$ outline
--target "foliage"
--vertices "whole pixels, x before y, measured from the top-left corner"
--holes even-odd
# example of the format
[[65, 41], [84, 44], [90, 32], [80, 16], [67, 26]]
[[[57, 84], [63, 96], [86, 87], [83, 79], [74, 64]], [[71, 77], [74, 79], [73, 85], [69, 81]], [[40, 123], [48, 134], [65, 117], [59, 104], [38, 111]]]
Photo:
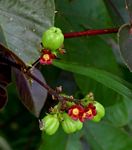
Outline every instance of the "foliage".
[[[79, 99], [83, 97], [90, 92], [94, 93], [95, 99], [104, 105], [106, 111], [104, 119], [98, 123], [90, 121], [85, 122], [82, 130], [72, 134], [66, 134], [60, 126], [57, 132], [51, 136], [41, 132], [39, 129], [38, 117], [43, 118], [50, 107], [55, 105], [56, 102], [52, 100], [50, 95], [47, 96], [47, 91], [25, 73], [24, 70], [20, 71], [2, 62], [3, 57], [0, 58], [0, 108], [4, 107], [0, 112], [0, 149], [5, 150], [29, 149], [50, 150], [54, 148], [54, 150], [79, 150], [83, 149], [100, 150], [132, 150], [132, 144], [131, 140], [132, 132], [132, 108], [132, 83], [131, 75], [132, 63], [131, 40], [132, 4], [131, 0], [83, 0], [56, 0], [55, 2], [52, 0], [34, 0], [30, 1], [20, 0], [0, 0], [0, 55], [14, 62], [19, 64], [23, 67], [29, 67], [41, 56], [40, 52], [41, 48], [40, 44], [42, 35], [45, 30], [54, 25], [60, 28], [64, 33], [80, 31], [87, 29], [95, 29], [120, 27], [118, 35], [114, 34], [100, 35], [65, 39], [64, 46], [66, 50], [66, 54], [60, 57], [60, 59], [54, 61], [52, 66], [43, 65], [39, 70], [34, 68], [29, 72], [36, 76], [43, 81], [54, 88], [62, 84], [64, 92]], [[8, 93], [8, 102], [7, 104], [6, 88]], [[127, 5], [127, 12], [124, 6]], [[28, 109], [25, 108], [22, 104], [23, 103]], [[11, 76], [13, 81], [11, 84]]]

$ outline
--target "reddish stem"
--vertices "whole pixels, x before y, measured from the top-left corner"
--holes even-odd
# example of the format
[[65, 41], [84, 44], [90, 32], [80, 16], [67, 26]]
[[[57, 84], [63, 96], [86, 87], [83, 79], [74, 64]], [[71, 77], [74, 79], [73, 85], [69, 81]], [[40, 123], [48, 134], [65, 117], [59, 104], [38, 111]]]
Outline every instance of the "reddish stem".
[[70, 38], [83, 36], [87, 36], [88, 35], [89, 36], [103, 34], [117, 33], [119, 28], [111, 28], [109, 29], [100, 29], [94, 30], [96, 29], [92, 30], [88, 30], [79, 32], [75, 32], [65, 33], [64, 36], [66, 38]]

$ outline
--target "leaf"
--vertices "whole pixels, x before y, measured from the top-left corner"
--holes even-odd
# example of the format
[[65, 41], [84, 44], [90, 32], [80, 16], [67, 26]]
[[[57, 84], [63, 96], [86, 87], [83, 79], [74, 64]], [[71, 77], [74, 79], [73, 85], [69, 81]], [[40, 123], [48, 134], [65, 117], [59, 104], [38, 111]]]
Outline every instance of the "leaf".
[[76, 64], [67, 63], [63, 62], [58, 62], [56, 61], [55, 60], [54, 65], [62, 69], [73, 72], [74, 73], [75, 73], [86, 76], [87, 77], [89, 77], [97, 81], [98, 82], [99, 82], [109, 88], [110, 88], [120, 94], [124, 96], [126, 96], [132, 98], [132, 89], [131, 91], [132, 87], [131, 84], [128, 83], [122, 79], [110, 73], [106, 72], [106, 71], [91, 67], [86, 66], [82, 66], [76, 63]]
[[69, 134], [69, 135], [65, 133], [64, 132], [61, 127], [60, 129], [59, 127], [59, 129], [54, 135], [50, 136], [45, 134], [45, 132], [42, 132], [42, 136], [43, 142], [42, 142], [39, 150], [53, 150], [53, 146], [54, 148], [54, 150], [80, 150], [82, 149], [81, 141], [80, 140], [81, 136], [81, 132], [77, 132], [72, 134]]
[[97, 150], [94, 148], [97, 144], [99, 150], [130, 150], [132, 149], [132, 145], [131, 138], [128, 134], [123, 131], [123, 129], [117, 128], [107, 123], [103, 122], [97, 123], [93, 123], [89, 121], [89, 122], [86, 123], [84, 127], [84, 133], [89, 143], [92, 144], [93, 150]]
[[0, 84], [0, 110], [6, 105], [7, 101], [7, 93], [6, 89], [2, 86]]
[[130, 19], [130, 22], [132, 22], [132, 1], [130, 0], [125, 0], [126, 2], [126, 7], [128, 11]]
[[118, 25], [120, 25], [124, 23], [124, 22], [128, 22], [129, 19], [128, 14], [125, 8], [125, 0], [103, 0], [108, 10], [110, 15], [111, 15], [112, 20]]
[[[70, 1], [68, 0], [63, 2], [60, 0], [56, 0], [56, 9], [59, 10], [57, 14], [56, 15], [57, 18], [55, 19], [61, 18], [63, 22], [66, 22], [66, 24], [64, 24], [60, 23], [60, 25], [64, 26], [66, 31], [70, 31], [72, 30], [69, 30], [69, 26], [71, 29], [76, 31], [77, 30], [80, 28], [82, 28], [82, 25], [86, 25], [87, 27], [94, 28], [99, 27], [97, 28], [109, 27], [113, 24], [112, 23], [107, 10], [103, 1], [101, 0], [93, 0], [95, 1], [88, 0], [84, 0], [77, 2], [79, 1]], [[97, 14], [96, 10], [99, 10]], [[66, 30], [67, 23], [68, 27]], [[72, 24], [68, 24], [68, 23], [69, 22]], [[74, 27], [76, 28], [73, 28]]]
[[[18, 70], [14, 68], [13, 69], [13, 70], [15, 78], [16, 84], [20, 98], [22, 102], [29, 111], [33, 113], [36, 117], [39, 117], [41, 111], [43, 107], [47, 97], [47, 91], [39, 84], [35, 81], [28, 77], [24, 74]], [[43, 82], [45, 83], [45, 81], [42, 75], [39, 70], [35, 69], [36, 68], [32, 68], [31, 73], [34, 75]]]
[[39, 150], [44, 150], [42, 149], [48, 150], [52, 150], [54, 146], [54, 150], [60, 150], [64, 149], [66, 140], [67, 140], [67, 136], [63, 131], [59, 129], [54, 135], [50, 136], [46, 134], [43, 132], [42, 133], [42, 142], [40, 146]]
[[120, 30], [119, 28], [118, 37], [119, 43], [121, 56], [123, 57], [125, 63], [131, 72], [132, 70], [132, 43], [131, 45], [132, 41], [132, 30], [129, 24], [124, 24], [126, 25], [121, 26]]
[[43, 32], [44, 31], [51, 26], [53, 26], [54, 18], [54, 1], [52, 0], [49, 1], [45, 0], [34, 0], [30, 1], [12, 0], [1, 0], [0, 3], [0, 18], [1, 26], [3, 30], [6, 40], [8, 48], [19, 57], [23, 60], [22, 61], [28, 65], [33, 63], [40, 55], [38, 51], [41, 40], [41, 36]]
[[115, 104], [114, 105], [107, 108], [106, 109], [106, 118], [108, 122], [112, 123], [112, 125], [114, 125], [118, 127], [121, 127], [127, 125], [127, 124], [129, 121], [128, 115], [128, 111], [127, 107], [125, 103], [125, 100], [121, 100], [121, 101]]

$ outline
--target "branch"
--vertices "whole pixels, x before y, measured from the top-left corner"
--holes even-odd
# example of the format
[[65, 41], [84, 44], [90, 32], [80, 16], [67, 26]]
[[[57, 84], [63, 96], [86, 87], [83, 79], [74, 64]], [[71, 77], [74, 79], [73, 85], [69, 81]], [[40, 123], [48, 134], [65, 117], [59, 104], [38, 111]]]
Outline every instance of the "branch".
[[95, 35], [106, 34], [117, 33], [119, 28], [112, 28], [108, 29], [100, 29], [94, 30], [96, 29], [92, 30], [88, 30], [79, 32], [76, 32], [64, 33], [64, 37], [67, 38], [71, 38], [83, 36], [90, 36]]
[[65, 96], [60, 95], [60, 93], [59, 93], [55, 90], [51, 88], [48, 84], [46, 84], [40, 80], [35, 76], [32, 74], [30, 70], [31, 68], [30, 69], [27, 65], [27, 68], [23, 68], [23, 66], [22, 66], [19, 64], [18, 64], [12, 60], [8, 58], [3, 56], [4, 55], [0, 55], [0, 59], [2, 62], [7, 64], [11, 66], [12, 67], [14, 67], [23, 73], [26, 74], [26, 75], [34, 80], [44, 88], [46, 89], [51, 96], [53, 96], [60, 101], [66, 100], [67, 101], [78, 101], [75, 99], [69, 98], [63, 97]]

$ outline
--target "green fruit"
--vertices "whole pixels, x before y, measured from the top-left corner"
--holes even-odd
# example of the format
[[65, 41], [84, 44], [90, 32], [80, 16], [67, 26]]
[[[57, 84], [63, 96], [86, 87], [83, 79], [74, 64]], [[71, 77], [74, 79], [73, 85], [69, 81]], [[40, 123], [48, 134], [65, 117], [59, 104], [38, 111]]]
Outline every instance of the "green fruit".
[[75, 122], [72, 118], [70, 118], [68, 114], [64, 113], [63, 116], [62, 127], [65, 132], [69, 134], [75, 132], [77, 129]]
[[95, 122], [99, 122], [100, 121], [103, 116], [104, 118], [105, 113], [105, 109], [104, 109], [103, 105], [96, 101], [95, 100], [94, 105], [96, 108], [97, 113], [96, 116], [93, 117], [95, 118], [91, 119]]
[[49, 135], [53, 135], [57, 130], [59, 126], [59, 121], [56, 114], [54, 115], [50, 115], [50, 114], [46, 116], [42, 119], [44, 125], [43, 130]]
[[83, 124], [84, 123], [80, 122], [80, 120], [76, 120], [78, 121], [74, 121], [76, 126], [76, 130], [81, 130], [83, 126]]
[[49, 49], [53, 51], [61, 47], [63, 43], [64, 39], [64, 36], [62, 32], [59, 28], [53, 27], [50, 28], [46, 31], [43, 33], [42, 38], [42, 43], [44, 47], [45, 48]]

